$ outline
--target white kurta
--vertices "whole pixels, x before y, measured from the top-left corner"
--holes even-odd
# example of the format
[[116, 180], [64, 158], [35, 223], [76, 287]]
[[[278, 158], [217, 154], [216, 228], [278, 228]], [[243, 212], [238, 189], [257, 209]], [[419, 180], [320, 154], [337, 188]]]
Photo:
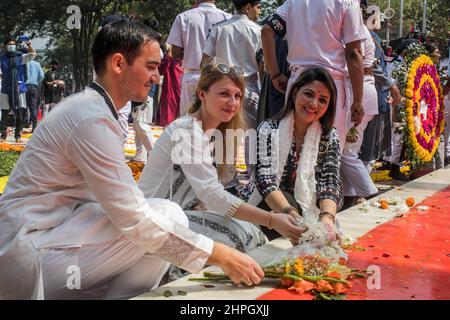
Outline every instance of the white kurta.
[[125, 162], [123, 150], [123, 137], [119, 124], [103, 99], [96, 91], [89, 88], [65, 100], [38, 126], [12, 173], [8, 184], [0, 200], [0, 297], [28, 298], [32, 295], [41, 271], [41, 254], [48, 248], [74, 248], [111, 242], [124, 238], [149, 253], [153, 253], [190, 272], [198, 272], [205, 264], [212, 251], [214, 241], [194, 233], [168, 217], [166, 212], [183, 213], [178, 206], [165, 200], [149, 205], [134, 180], [131, 171]]

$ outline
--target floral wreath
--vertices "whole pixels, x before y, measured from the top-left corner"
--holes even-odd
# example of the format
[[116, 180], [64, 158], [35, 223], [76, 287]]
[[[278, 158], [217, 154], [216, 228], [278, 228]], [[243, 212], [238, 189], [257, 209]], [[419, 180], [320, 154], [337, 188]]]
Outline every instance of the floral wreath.
[[406, 144], [410, 150], [409, 155], [413, 157], [414, 162], [427, 162], [431, 161], [436, 152], [440, 142], [440, 137], [444, 130], [445, 123], [444, 116], [443, 92], [438, 72], [433, 62], [429, 56], [422, 54], [412, 62], [406, 77], [405, 90], [405, 95], [406, 99], [405, 106], [406, 134], [405, 133]]

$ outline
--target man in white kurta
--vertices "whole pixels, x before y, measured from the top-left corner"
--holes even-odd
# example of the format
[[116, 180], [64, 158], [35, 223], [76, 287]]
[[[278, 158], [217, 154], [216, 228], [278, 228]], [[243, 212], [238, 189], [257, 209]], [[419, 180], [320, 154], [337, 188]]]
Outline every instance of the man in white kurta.
[[[153, 200], [148, 203], [134, 181], [130, 170], [125, 161], [123, 151], [123, 136], [119, 124], [100, 95], [95, 91], [89, 88], [63, 102], [38, 127], [16, 166], [0, 202], [0, 292], [8, 297], [10, 293], [3, 291], [11, 286], [21, 290], [35, 284], [25, 280], [40, 269], [43, 273], [44, 290], [47, 298], [59, 297], [63, 288], [69, 298], [78, 291], [64, 288], [66, 281], [57, 284], [61, 278], [68, 278], [65, 270], [73, 265], [81, 268], [81, 287], [88, 287], [125, 271], [138, 262], [146, 264], [149, 270], [161, 270], [169, 268], [169, 263], [161, 259], [158, 254], [192, 271], [198, 271], [204, 264], [212, 249], [212, 241], [200, 235], [194, 235], [186, 229], [187, 221], [183, 212], [176, 204], [163, 200]], [[56, 254], [66, 251], [64, 266], [55, 268]], [[87, 257], [83, 262], [84, 250], [90, 250], [84, 255], [89, 256], [94, 247], [99, 251], [94, 259], [101, 267]], [[157, 283], [165, 272], [148, 277], [147, 281]], [[110, 250], [98, 250], [98, 246], [108, 246]], [[176, 253], [178, 247], [187, 251]], [[127, 253], [122, 247], [131, 248]], [[13, 257], [21, 262], [14, 263]], [[71, 256], [78, 253], [80, 257]], [[101, 261], [110, 260], [107, 264]]]
[[[243, 277], [242, 262], [258, 273], [263, 273], [254, 261], [232, 249], [216, 244], [210, 239], [189, 230], [186, 216], [179, 206], [166, 200], [152, 199], [146, 200], [133, 178], [131, 171], [125, 162], [123, 150], [123, 137], [116, 112], [130, 100], [144, 101], [152, 84], [158, 81], [159, 46], [152, 30], [138, 23], [120, 22], [101, 29], [93, 45], [93, 58], [98, 80], [84, 91], [63, 101], [38, 127], [20, 158], [0, 200], [0, 299], [48, 298], [52, 299], [79, 298], [127, 298], [140, 294], [157, 286], [171, 263], [190, 272], [198, 272], [208, 262], [218, 265], [230, 272], [235, 282], [258, 283], [252, 272]], [[137, 54], [132, 62], [123, 55], [120, 46], [116, 43], [139, 43], [129, 49]], [[235, 266], [228, 265], [234, 254]], [[228, 256], [226, 261], [219, 256]], [[235, 278], [236, 272], [242, 274]]]
[[200, 76], [200, 67], [203, 49], [209, 32], [213, 25], [223, 20], [231, 18], [231, 15], [217, 8], [214, 3], [216, 1], [196, 1], [199, 3], [197, 7], [179, 14], [176, 18], [173, 24], [169, 35], [167, 41], [172, 47], [173, 54], [174, 58], [182, 59], [184, 72], [182, 83], [180, 105], [180, 116], [184, 116], [192, 103]]

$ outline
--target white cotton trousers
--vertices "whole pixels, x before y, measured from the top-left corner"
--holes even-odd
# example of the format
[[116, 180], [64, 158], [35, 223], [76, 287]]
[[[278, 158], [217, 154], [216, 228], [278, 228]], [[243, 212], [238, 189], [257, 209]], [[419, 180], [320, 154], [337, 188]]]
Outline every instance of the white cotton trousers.
[[[378, 190], [372, 180], [365, 164], [359, 157], [359, 151], [360, 151], [364, 136], [364, 132], [368, 124], [378, 112], [378, 99], [373, 77], [366, 76], [364, 77], [363, 98], [363, 103], [365, 114], [361, 123], [356, 128], [358, 132], [358, 140], [354, 143], [346, 143], [342, 153], [341, 172], [341, 176], [343, 187], [344, 196], [352, 197], [354, 196], [367, 197], [376, 194]], [[352, 124], [349, 118], [348, 127], [350, 128]]]
[[444, 137], [445, 155], [446, 158], [450, 158], [450, 94], [448, 94], [444, 99], [444, 103], [445, 107], [444, 111], [446, 114], [444, 118], [446, 123], [446, 125], [444, 133]]
[[357, 128], [359, 137], [356, 143], [352, 144], [347, 143], [342, 154], [341, 169], [341, 177], [343, 186], [344, 196], [354, 196], [367, 197], [371, 195], [376, 194], [378, 190], [372, 180], [366, 166], [362, 160], [360, 159], [358, 154], [363, 141], [364, 131], [366, 129], [367, 125], [372, 119], [373, 115], [363, 116], [361, 124]]
[[185, 71], [183, 76], [181, 89], [180, 106], [180, 117], [185, 116], [188, 112], [193, 103], [197, 88], [200, 77], [200, 71]]
[[[128, 299], [144, 293], [157, 287], [170, 266], [170, 263], [153, 254], [147, 252], [124, 237], [106, 243], [82, 245], [76, 248], [58, 248], [54, 247], [45, 249], [41, 259], [44, 294], [45, 299]], [[185, 227], [189, 228], [189, 222], [186, 215], [180, 210], [169, 210], [164, 212], [171, 219]], [[98, 210], [104, 210], [99, 206]]]
[[400, 162], [401, 157], [402, 149], [403, 148], [404, 124], [400, 122], [392, 122], [392, 126], [391, 130], [392, 132], [391, 137], [392, 153], [390, 157], [386, 157], [384, 160], [396, 165], [402, 165], [401, 160]]
[[120, 239], [110, 243], [83, 246], [79, 248], [48, 248], [42, 259], [43, 282], [45, 299], [127, 299], [156, 288], [171, 264], [152, 254], [147, 254], [144, 250], [125, 238]]

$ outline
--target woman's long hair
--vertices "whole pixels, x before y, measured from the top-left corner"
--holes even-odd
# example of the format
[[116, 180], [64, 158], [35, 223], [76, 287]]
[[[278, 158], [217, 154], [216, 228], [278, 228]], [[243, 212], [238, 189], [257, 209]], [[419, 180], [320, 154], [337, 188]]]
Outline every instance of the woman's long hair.
[[323, 83], [327, 87], [330, 92], [330, 99], [327, 110], [323, 116], [319, 120], [322, 125], [325, 129], [331, 129], [334, 121], [336, 109], [336, 87], [334, 81], [329, 72], [322, 68], [318, 67], [313, 67], [304, 70], [292, 86], [290, 90], [286, 104], [280, 112], [274, 116], [273, 120], [281, 120], [287, 116], [290, 112], [295, 110], [295, 102], [298, 91], [304, 86], [314, 81], [318, 81]]
[[[233, 81], [242, 92], [242, 97], [239, 110], [233, 118], [228, 122], [221, 123], [217, 129], [222, 134], [223, 140], [223, 157], [226, 158], [227, 153], [226, 136], [226, 131], [230, 129], [231, 130], [246, 129], [246, 125], [243, 116], [243, 109], [245, 89], [245, 83], [244, 78], [232, 70], [228, 73], [224, 73], [219, 70], [215, 64], [207, 64], [202, 70], [200, 79], [196, 90], [204, 90], [206, 93], [213, 84], [227, 77]], [[217, 169], [219, 180], [223, 183], [227, 183], [223, 179], [230, 166], [235, 167], [235, 163], [227, 165], [225, 159], [220, 159], [221, 161], [217, 165]], [[202, 102], [196, 93], [193, 105], [189, 109], [188, 113], [191, 114], [198, 112], [202, 106]], [[234, 146], [233, 155], [234, 162], [236, 162], [237, 150], [242, 141], [237, 141], [237, 138], [235, 137], [233, 145]]]

